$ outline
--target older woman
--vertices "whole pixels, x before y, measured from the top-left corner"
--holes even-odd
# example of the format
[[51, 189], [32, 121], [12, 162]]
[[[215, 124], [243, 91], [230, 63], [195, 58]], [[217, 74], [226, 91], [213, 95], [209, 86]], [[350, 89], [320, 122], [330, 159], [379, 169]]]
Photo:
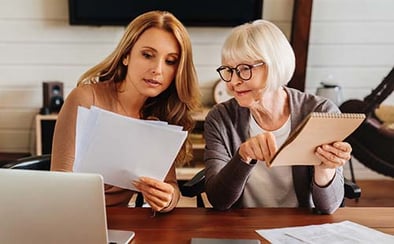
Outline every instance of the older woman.
[[340, 205], [344, 196], [344, 180], [341, 167], [350, 159], [351, 147], [347, 142], [337, 142], [317, 147], [315, 153], [322, 163], [316, 166], [287, 166], [267, 168], [265, 161], [270, 159], [299, 123], [311, 112], [339, 112], [338, 107], [329, 100], [286, 87], [295, 70], [295, 56], [290, 44], [282, 32], [271, 22], [264, 20], [258, 20], [234, 28], [226, 40], [222, 49], [222, 65], [217, 70], [221, 78], [235, 97], [215, 106], [208, 115], [205, 122], [204, 134], [206, 142], [206, 148], [204, 157], [206, 169], [206, 192], [209, 200], [213, 207], [222, 210], [233, 208], [260, 207], [314, 207], [322, 213], [333, 213]]

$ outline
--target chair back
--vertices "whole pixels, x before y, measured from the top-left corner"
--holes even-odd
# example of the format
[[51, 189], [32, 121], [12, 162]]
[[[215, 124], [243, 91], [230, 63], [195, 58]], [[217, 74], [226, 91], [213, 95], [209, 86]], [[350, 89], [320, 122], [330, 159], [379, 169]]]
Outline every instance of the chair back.
[[[180, 189], [182, 196], [189, 197], [196, 197], [197, 207], [203, 208], [207, 206], [206, 205], [203, 200], [202, 195], [205, 191], [205, 169], [200, 170], [193, 178], [182, 185], [180, 185]], [[350, 199], [357, 199], [361, 197], [361, 188], [354, 182], [345, 178], [344, 187], [345, 192], [344, 195], [344, 199], [342, 202], [341, 207], [345, 207], [345, 198]]]
[[18, 169], [39, 170], [49, 171], [50, 169], [51, 154], [46, 154], [44, 155], [34, 156], [24, 157], [8, 163], [2, 166], [2, 168]]
[[202, 169], [190, 180], [181, 185], [180, 184], [180, 189], [182, 196], [189, 197], [196, 197], [196, 201], [197, 207], [201, 208], [205, 208], [206, 206], [202, 197], [202, 193], [206, 192], [205, 191], [205, 169]]

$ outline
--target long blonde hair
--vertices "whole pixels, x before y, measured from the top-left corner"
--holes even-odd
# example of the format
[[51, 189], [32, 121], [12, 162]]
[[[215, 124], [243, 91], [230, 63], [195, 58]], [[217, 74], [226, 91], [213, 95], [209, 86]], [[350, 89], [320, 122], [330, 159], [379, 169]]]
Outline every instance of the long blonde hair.
[[[157, 96], [148, 98], [140, 112], [142, 118], [154, 117], [167, 122], [171, 124], [180, 125], [186, 130], [190, 132], [194, 127], [195, 123], [191, 116], [192, 112], [200, 107], [200, 93], [198, 85], [197, 75], [193, 61], [192, 54], [192, 48], [190, 38], [186, 29], [180, 21], [171, 13], [164, 11], [151, 11], [140, 15], [131, 22], [127, 27], [124, 34], [115, 50], [101, 62], [88, 70], [81, 76], [77, 84], [80, 85], [108, 81], [116, 83], [120, 83], [124, 81], [127, 73], [127, 67], [123, 65], [122, 61], [130, 52], [141, 35], [149, 28], [159, 28], [173, 34], [179, 44], [180, 50], [180, 56], [178, 68], [173, 82], [167, 89]], [[190, 140], [187, 140], [177, 157], [176, 162], [178, 166], [191, 160], [192, 155]]]

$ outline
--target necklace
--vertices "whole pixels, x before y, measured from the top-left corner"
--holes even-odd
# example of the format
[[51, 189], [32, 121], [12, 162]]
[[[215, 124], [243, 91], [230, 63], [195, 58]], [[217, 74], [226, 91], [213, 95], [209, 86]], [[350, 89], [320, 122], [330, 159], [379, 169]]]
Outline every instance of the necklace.
[[128, 112], [120, 101], [118, 97], [117, 101], [123, 111], [126, 116], [131, 117], [132, 117], [131, 114], [128, 113]]
[[118, 94], [116, 94], [117, 96], [116, 95], [116, 100], [124, 114], [125, 115], [128, 117], [134, 118], [138, 118], [139, 120], [140, 116], [139, 113], [133, 113], [129, 111], [131, 110], [127, 110], [123, 104], [122, 103], [120, 99]]
[[125, 115], [128, 117], [135, 118], [139, 119], [140, 118], [140, 114], [138, 113], [132, 113], [125, 109], [125, 108], [119, 99], [117, 99], [118, 102]]
[[119, 105], [122, 111], [125, 116], [133, 118], [140, 119], [140, 114], [139, 110], [138, 112], [131, 111], [130, 109], [126, 109], [126, 108], [123, 104], [120, 98], [120, 94], [125, 92], [125, 90], [124, 90], [118, 86], [116, 86], [120, 84], [115, 84], [115, 88], [113, 90], [112, 95], [113, 97]]

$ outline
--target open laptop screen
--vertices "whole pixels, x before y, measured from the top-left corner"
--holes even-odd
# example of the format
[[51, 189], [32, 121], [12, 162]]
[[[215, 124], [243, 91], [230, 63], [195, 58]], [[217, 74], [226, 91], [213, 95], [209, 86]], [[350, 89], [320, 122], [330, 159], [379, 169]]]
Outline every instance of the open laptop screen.
[[0, 169], [0, 194], [1, 198], [0, 209], [0, 243], [108, 243], [108, 238], [103, 183], [103, 178], [99, 174], [76, 173], [7, 169]]

